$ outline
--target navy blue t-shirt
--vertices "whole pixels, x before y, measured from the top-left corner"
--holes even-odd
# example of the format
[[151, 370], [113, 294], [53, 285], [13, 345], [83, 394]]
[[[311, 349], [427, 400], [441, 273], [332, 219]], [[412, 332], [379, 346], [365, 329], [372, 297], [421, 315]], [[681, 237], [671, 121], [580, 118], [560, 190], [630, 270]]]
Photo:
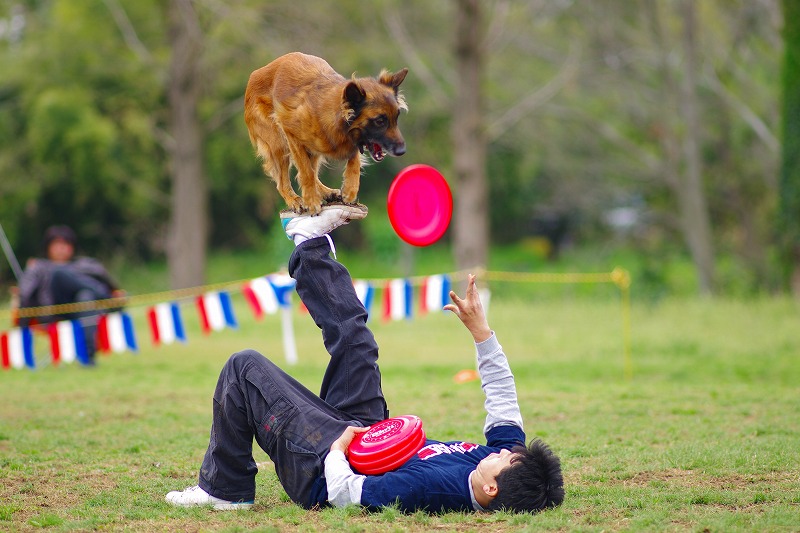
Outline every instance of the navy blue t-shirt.
[[469, 475], [482, 459], [501, 450], [525, 445], [525, 434], [519, 426], [495, 426], [488, 432], [486, 446], [459, 441], [440, 442], [428, 439], [420, 451], [396, 470], [381, 475], [367, 476], [362, 488], [361, 505], [373, 509], [398, 503], [400, 510], [407, 511], [426, 510], [431, 512], [450, 511], [474, 511], [469, 486]]

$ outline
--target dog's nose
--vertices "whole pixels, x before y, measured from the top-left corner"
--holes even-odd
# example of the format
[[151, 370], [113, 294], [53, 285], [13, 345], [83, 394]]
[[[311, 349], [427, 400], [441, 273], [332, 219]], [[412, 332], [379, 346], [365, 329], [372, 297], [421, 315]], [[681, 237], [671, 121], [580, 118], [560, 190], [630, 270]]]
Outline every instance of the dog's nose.
[[406, 152], [406, 147], [404, 143], [399, 144], [394, 146], [392, 151], [394, 156], [401, 156], [405, 154]]

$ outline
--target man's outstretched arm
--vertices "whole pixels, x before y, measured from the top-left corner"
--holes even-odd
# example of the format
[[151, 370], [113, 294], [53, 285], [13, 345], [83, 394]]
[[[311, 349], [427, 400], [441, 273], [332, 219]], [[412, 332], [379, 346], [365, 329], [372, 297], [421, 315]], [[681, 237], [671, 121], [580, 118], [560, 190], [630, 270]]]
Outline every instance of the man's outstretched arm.
[[476, 344], [478, 368], [486, 397], [485, 406], [487, 414], [484, 430], [484, 434], [495, 426], [508, 425], [523, 427], [522, 419], [518, 404], [514, 379], [506, 357], [494, 333], [489, 326], [477, 289], [474, 275], [469, 275], [467, 288], [463, 300], [451, 290], [450, 297], [453, 303], [446, 305], [443, 309], [453, 311], [472, 335]]

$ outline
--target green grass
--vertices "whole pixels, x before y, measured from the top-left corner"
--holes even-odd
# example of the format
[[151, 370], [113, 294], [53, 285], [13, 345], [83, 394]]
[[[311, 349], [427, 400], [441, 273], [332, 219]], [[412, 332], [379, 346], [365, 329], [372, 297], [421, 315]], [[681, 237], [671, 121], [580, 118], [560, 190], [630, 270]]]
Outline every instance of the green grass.
[[[798, 309], [790, 300], [761, 299], [744, 302], [716, 300], [665, 300], [655, 306], [635, 305], [633, 323], [633, 380], [623, 378], [618, 300], [565, 296], [544, 301], [493, 297], [489, 316], [512, 362], [528, 436], [542, 436], [562, 457], [568, 491], [563, 507], [534, 516], [451, 514], [441, 516], [403, 515], [392, 509], [370, 515], [353, 508], [307, 512], [288, 502], [263, 451], [255, 451], [260, 467], [256, 510], [251, 513], [220, 513], [172, 508], [162, 501], [164, 493], [193, 484], [207, 443], [212, 392], [219, 369], [230, 353], [250, 346], [282, 362], [280, 327], [276, 316], [257, 323], [237, 297], [241, 329], [201, 336], [193, 319], [188, 317], [189, 343], [153, 349], [148, 343], [142, 315], [133, 309], [142, 346], [140, 355], [118, 354], [102, 359], [94, 370], [71, 365], [0, 373], [0, 530], [222, 530], [227, 531], [350, 530], [667, 530], [751, 531], [797, 529], [800, 525], [800, 426]], [[384, 388], [394, 414], [413, 413], [422, 417], [430, 436], [440, 439], [481, 439], [483, 397], [478, 383], [455, 384], [452, 375], [473, 365], [473, 350], [455, 317], [437, 314], [397, 323], [371, 322], [380, 343]], [[300, 363], [289, 371], [316, 390], [326, 361], [318, 331], [306, 314], [295, 316]]]
[[[208, 438], [212, 393], [220, 367], [232, 352], [252, 347], [282, 363], [281, 331], [277, 316], [255, 321], [239, 295], [233, 295], [241, 328], [202, 336], [190, 306], [185, 309], [189, 343], [157, 348], [150, 346], [142, 309], [132, 309], [142, 351], [103, 357], [95, 369], [71, 365], [0, 373], [0, 530], [269, 531], [360, 530], [474, 531], [563, 530], [603, 531], [779, 531], [800, 529], [800, 332], [798, 304], [783, 298], [752, 298], [747, 300], [641, 297], [634, 278], [632, 337], [633, 379], [624, 379], [619, 294], [614, 286], [560, 286], [495, 283], [488, 315], [512, 363], [528, 437], [542, 436], [562, 458], [568, 494], [563, 507], [537, 515], [480, 514], [404, 515], [391, 508], [371, 515], [354, 508], [308, 512], [290, 503], [280, 487], [266, 454], [255, 449], [260, 468], [255, 512], [225, 513], [172, 508], [163, 501], [164, 493], [194, 484]], [[380, 344], [384, 389], [393, 414], [414, 413], [423, 418], [429, 436], [443, 440], [458, 438], [481, 441], [483, 395], [478, 383], [455, 384], [453, 374], [474, 364], [472, 343], [455, 317], [438, 313], [402, 322], [380, 322], [378, 300], [371, 323]], [[316, 391], [326, 362], [319, 332], [306, 314], [294, 315], [300, 362], [287, 370]], [[209, 282], [244, 279], [279, 269], [282, 262], [265, 260], [265, 253], [215, 257], [209, 268]], [[493, 253], [491, 270], [567, 271], [568, 263], [547, 264], [523, 245]], [[356, 277], [381, 278], [405, 274], [398, 256], [351, 257], [343, 247], [338, 253]], [[120, 276], [132, 295], [166, 288], [165, 268], [122, 268]], [[454, 269], [446, 251], [434, 247], [414, 253], [414, 272], [428, 275]], [[608, 258], [581, 261], [583, 271], [609, 271], [618, 263], [635, 271], [636, 263]], [[284, 243], [275, 242], [266, 257], [285, 257]], [[37, 339], [40, 355], [45, 351], [44, 339]]]

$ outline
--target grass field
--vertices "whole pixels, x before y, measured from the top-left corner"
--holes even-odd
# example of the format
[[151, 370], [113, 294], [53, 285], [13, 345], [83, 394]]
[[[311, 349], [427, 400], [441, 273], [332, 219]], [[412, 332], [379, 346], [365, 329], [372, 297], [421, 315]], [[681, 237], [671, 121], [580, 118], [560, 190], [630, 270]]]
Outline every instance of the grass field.
[[[624, 379], [619, 299], [614, 289], [587, 296], [570, 290], [552, 291], [538, 300], [536, 288], [527, 288], [523, 297], [500, 287], [491, 301], [489, 316], [514, 370], [528, 437], [542, 436], [562, 458], [567, 494], [563, 507], [537, 515], [401, 514], [392, 509], [370, 515], [355, 508], [307, 512], [287, 501], [266, 455], [256, 448], [258, 494], [254, 512], [230, 513], [172, 508], [162, 500], [166, 492], [192, 485], [208, 439], [212, 394], [219, 369], [230, 353], [250, 347], [283, 362], [279, 320], [273, 316], [257, 323], [240, 299], [235, 299], [241, 327], [202, 337], [194, 321], [187, 320], [189, 343], [157, 348], [149, 346], [142, 310], [132, 310], [139, 331], [140, 353], [105, 356], [93, 370], [73, 365], [0, 373], [0, 530], [16, 530], [251, 531], [375, 530], [509, 531], [528, 530], [641, 531], [800, 531], [800, 311], [795, 303], [781, 299], [724, 300], [662, 299], [656, 304], [634, 303], [632, 327], [633, 379]], [[456, 384], [451, 377], [459, 370], [473, 366], [473, 349], [467, 335], [453, 315], [437, 314], [394, 323], [371, 320], [380, 347], [384, 387], [393, 414], [419, 414], [431, 438], [481, 440], [483, 394], [478, 383]], [[316, 391], [326, 362], [318, 331], [307, 315], [294, 315], [300, 362], [289, 371]]]

